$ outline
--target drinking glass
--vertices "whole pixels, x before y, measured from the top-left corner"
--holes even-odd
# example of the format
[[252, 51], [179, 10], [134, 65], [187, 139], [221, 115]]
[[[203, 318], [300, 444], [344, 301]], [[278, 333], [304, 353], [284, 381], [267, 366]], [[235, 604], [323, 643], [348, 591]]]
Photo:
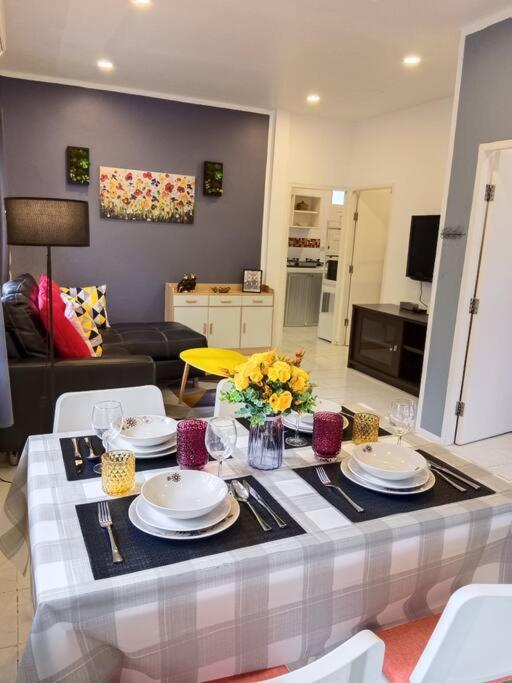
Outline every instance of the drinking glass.
[[372, 443], [378, 441], [379, 431], [379, 418], [377, 415], [370, 413], [359, 412], [354, 414], [353, 423], [353, 443], [357, 445], [365, 443]]
[[389, 421], [394, 431], [398, 438], [397, 444], [401, 446], [402, 437], [413, 429], [416, 417], [416, 402], [412, 399], [406, 398], [393, 400], [389, 409]]
[[343, 427], [343, 419], [341, 415], [337, 413], [324, 411], [319, 411], [314, 414], [312, 448], [317, 458], [322, 459], [329, 460], [337, 456], [340, 451], [342, 443]]
[[103, 454], [101, 474], [102, 478], [102, 487], [105, 493], [109, 495], [121, 495], [132, 491], [135, 485], [135, 454], [129, 451], [117, 450], [115, 451], [109, 451]]
[[[92, 415], [92, 426], [95, 433], [102, 441], [105, 452], [109, 452], [109, 443], [115, 439], [120, 434], [123, 424], [123, 413], [121, 404], [117, 401], [102, 401], [94, 404]], [[98, 474], [101, 474], [101, 463], [94, 466], [93, 471]]]
[[184, 419], [179, 422], [177, 426], [177, 462], [181, 469], [194, 469], [199, 470], [204, 468], [208, 461], [208, 454], [205, 443], [205, 435], [207, 427], [207, 423], [203, 420], [199, 419]]
[[234, 419], [223, 417], [214, 417], [208, 423], [205, 439], [206, 448], [211, 456], [218, 461], [218, 476], [221, 477], [222, 467], [223, 461], [233, 454], [237, 438], [236, 425]]
[[285, 438], [285, 443], [293, 447], [299, 447], [307, 445], [308, 442], [307, 439], [299, 434], [299, 427], [301, 418], [301, 414], [296, 411], [293, 414], [295, 418], [295, 431], [293, 436], [289, 436]]

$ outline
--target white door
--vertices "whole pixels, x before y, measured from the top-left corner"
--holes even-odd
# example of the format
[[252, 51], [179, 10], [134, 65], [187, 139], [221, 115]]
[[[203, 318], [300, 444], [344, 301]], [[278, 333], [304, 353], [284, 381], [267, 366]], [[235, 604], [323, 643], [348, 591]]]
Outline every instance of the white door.
[[272, 340], [272, 321], [273, 307], [255, 307], [244, 307], [242, 311], [241, 348], [270, 348]]
[[240, 342], [241, 308], [238, 306], [228, 306], [224, 307], [209, 307], [209, 326], [208, 343], [210, 347], [227, 348], [240, 348]]
[[207, 336], [208, 330], [208, 307], [197, 307], [191, 306], [174, 307], [174, 321], [181, 323], [189, 327], [195, 331]]
[[[512, 329], [512, 269], [510, 261], [512, 250], [512, 150], [497, 151], [492, 182], [495, 186], [494, 200], [489, 202], [483, 228], [478, 273], [476, 277], [474, 295], [478, 302], [478, 309], [471, 319], [461, 397], [464, 404], [464, 413], [457, 419], [456, 444], [463, 444], [512, 431], [512, 356], [511, 351]], [[484, 193], [485, 188], [478, 186], [475, 191]]]
[[352, 248], [351, 274], [348, 283], [346, 317], [348, 324], [346, 328], [345, 345], [350, 338], [350, 323], [352, 315], [352, 305], [357, 304], [371, 304], [380, 303], [380, 298], [384, 264], [388, 235], [389, 216], [391, 201], [391, 188], [380, 189], [359, 191], [356, 207], [357, 220], [354, 221], [354, 230]]

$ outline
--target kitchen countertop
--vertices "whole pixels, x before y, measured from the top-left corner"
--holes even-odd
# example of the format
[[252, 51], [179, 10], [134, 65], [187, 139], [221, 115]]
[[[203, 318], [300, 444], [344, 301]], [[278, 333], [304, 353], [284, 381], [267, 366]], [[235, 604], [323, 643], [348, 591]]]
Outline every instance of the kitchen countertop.
[[324, 266], [322, 265], [323, 266], [312, 267], [314, 268], [308, 267], [287, 266], [287, 272], [293, 272], [291, 273], [300, 272], [324, 273]]

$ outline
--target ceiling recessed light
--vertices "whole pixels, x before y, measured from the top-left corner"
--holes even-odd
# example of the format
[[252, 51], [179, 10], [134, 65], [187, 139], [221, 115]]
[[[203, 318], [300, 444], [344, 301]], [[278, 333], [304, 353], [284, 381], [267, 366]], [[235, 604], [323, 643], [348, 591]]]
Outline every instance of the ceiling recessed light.
[[320, 96], [317, 94], [309, 94], [307, 97], [307, 102], [313, 104], [315, 104], [319, 102], [320, 100]]
[[408, 55], [403, 58], [402, 63], [407, 66], [416, 66], [420, 64], [422, 60], [420, 59], [422, 58], [417, 55]]
[[109, 71], [113, 70], [114, 66], [112, 62], [109, 60], [105, 59], [101, 59], [97, 61], [97, 67], [101, 70], [105, 71]]
[[132, 4], [139, 7], [148, 7], [152, 4], [152, 0], [131, 0]]

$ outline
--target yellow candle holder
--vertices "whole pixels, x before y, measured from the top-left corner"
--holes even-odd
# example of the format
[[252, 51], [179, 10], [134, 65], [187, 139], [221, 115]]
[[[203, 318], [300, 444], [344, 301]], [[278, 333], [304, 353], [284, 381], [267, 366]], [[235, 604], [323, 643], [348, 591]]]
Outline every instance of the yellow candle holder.
[[125, 494], [133, 490], [135, 486], [135, 454], [129, 451], [118, 450], [108, 452], [103, 454], [101, 464], [102, 488], [106, 494], [114, 496]]
[[353, 423], [353, 443], [357, 445], [365, 443], [373, 443], [378, 441], [379, 435], [379, 418], [376, 414], [359, 412], [361, 413], [355, 413]]

